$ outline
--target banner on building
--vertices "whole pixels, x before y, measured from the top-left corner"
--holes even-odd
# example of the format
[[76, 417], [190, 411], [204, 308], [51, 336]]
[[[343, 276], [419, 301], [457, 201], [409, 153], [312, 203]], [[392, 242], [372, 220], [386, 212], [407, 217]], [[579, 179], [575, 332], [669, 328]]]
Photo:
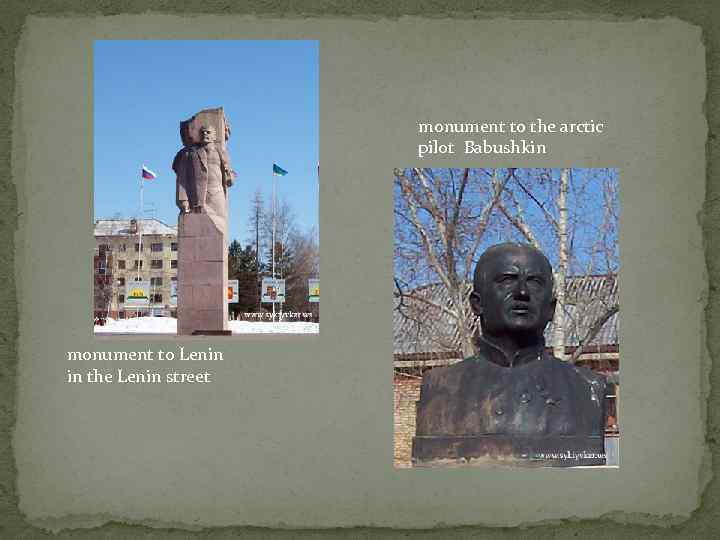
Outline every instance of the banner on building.
[[319, 279], [308, 279], [308, 289], [309, 293], [308, 300], [310, 302], [319, 302], [320, 298], [320, 292]]
[[238, 292], [239, 284], [237, 279], [228, 280], [227, 295], [228, 303], [238, 303]]
[[285, 280], [270, 277], [262, 278], [261, 295], [261, 301], [264, 303], [285, 303]]
[[141, 307], [145, 307], [149, 305], [149, 301], [150, 281], [133, 281], [126, 284], [126, 295], [124, 304], [126, 308]]
[[177, 305], [177, 280], [172, 278], [171, 282], [170, 295], [170, 306], [176, 307]]

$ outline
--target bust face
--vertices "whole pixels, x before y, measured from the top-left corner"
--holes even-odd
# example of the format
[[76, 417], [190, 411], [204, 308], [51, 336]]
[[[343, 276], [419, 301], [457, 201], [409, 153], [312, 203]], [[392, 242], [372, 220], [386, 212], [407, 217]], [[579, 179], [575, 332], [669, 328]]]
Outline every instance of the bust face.
[[555, 306], [553, 291], [552, 271], [549, 263], [542, 253], [529, 247], [518, 245], [508, 245], [497, 248], [482, 261], [482, 270], [481, 279], [475, 281], [475, 289], [471, 297], [471, 303], [476, 314], [482, 314], [483, 332], [492, 336], [509, 335], [517, 333], [541, 335], [545, 327], [553, 317]]
[[200, 136], [202, 144], [207, 144], [215, 142], [215, 130], [213, 127], [203, 126], [200, 129]]

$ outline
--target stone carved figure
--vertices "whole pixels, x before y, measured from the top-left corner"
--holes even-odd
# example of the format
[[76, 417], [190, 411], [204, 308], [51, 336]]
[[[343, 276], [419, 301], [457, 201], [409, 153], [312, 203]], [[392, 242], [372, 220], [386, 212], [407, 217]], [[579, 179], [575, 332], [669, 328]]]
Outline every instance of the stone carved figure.
[[[182, 213], [207, 213], [218, 229], [224, 232], [227, 230], [227, 189], [232, 185], [233, 177], [228, 155], [223, 146], [216, 142], [216, 129], [210, 125], [202, 125], [199, 130], [200, 142], [185, 147], [178, 152], [173, 162], [173, 169], [177, 174], [176, 189], [176, 204]], [[226, 137], [229, 136], [229, 125], [226, 129]]]
[[[230, 335], [227, 304], [227, 243], [228, 213], [227, 192], [233, 181], [233, 174], [225, 146], [230, 134], [230, 128], [222, 108], [202, 110], [187, 121], [180, 122], [180, 131], [183, 147], [175, 156], [172, 167], [176, 174], [176, 203], [180, 211], [178, 219], [178, 268], [177, 291], [178, 296], [177, 325], [179, 335]], [[216, 134], [223, 134], [219, 141]]]
[[[476, 338], [476, 355], [450, 366], [429, 371], [423, 378], [417, 413], [416, 436], [413, 441], [413, 462], [418, 465], [447, 460], [511, 461], [525, 464], [566, 466], [604, 464], [603, 441], [605, 418], [605, 377], [551, 356], [545, 349], [544, 329], [553, 318], [556, 302], [553, 292], [553, 278], [551, 264], [540, 251], [530, 246], [517, 244], [500, 244], [490, 248], [482, 254], [476, 266], [470, 303], [474, 313], [480, 320], [482, 334]], [[560, 452], [566, 456], [558, 461]]]

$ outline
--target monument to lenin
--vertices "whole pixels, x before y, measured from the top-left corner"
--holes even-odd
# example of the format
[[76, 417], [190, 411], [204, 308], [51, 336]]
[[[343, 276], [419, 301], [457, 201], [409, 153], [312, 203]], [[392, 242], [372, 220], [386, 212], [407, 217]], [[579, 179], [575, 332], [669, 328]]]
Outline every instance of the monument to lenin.
[[176, 203], [180, 211], [178, 219], [178, 324], [177, 329], [178, 335], [229, 335], [227, 296], [227, 207], [227, 192], [233, 181], [233, 174], [225, 144], [230, 136], [230, 128], [222, 108], [202, 110], [191, 118], [180, 123], [180, 134], [183, 146], [175, 156], [172, 167], [176, 174]]

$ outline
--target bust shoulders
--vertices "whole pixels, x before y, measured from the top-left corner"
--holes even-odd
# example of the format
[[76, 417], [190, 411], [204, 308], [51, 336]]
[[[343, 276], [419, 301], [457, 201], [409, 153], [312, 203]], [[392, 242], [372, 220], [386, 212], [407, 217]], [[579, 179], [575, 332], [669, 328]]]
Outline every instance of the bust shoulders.
[[481, 354], [448, 366], [434, 369], [424, 375], [418, 404], [417, 423], [418, 435], [464, 435], [484, 433], [595, 434], [601, 433], [604, 427], [605, 378], [589, 370], [558, 359], [546, 353], [539, 358], [513, 367], [501, 366], [484, 358]]

